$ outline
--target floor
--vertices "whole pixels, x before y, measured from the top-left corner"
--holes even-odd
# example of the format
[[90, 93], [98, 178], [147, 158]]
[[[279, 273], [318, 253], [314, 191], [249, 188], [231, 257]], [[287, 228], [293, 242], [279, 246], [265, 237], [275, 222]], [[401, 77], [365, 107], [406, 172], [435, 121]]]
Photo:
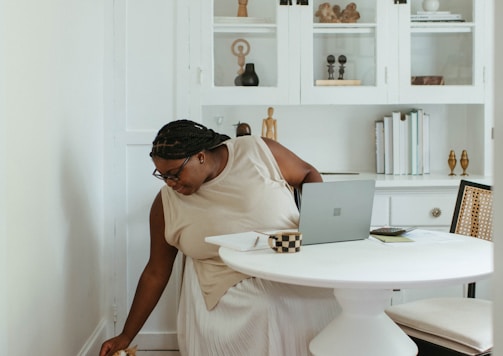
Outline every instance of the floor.
[[180, 356], [180, 353], [177, 351], [137, 351], [136, 356]]

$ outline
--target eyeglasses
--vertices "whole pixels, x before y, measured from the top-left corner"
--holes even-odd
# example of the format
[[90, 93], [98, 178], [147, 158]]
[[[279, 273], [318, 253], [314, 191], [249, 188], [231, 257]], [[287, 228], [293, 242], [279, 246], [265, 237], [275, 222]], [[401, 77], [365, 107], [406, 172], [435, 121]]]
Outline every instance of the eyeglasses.
[[174, 174], [164, 174], [160, 173], [157, 169], [154, 169], [152, 175], [157, 178], [164, 181], [168, 180], [175, 181], [175, 182], [179, 180], [179, 177], [182, 171], [192, 156], [188, 156], [181, 165], [177, 172]]

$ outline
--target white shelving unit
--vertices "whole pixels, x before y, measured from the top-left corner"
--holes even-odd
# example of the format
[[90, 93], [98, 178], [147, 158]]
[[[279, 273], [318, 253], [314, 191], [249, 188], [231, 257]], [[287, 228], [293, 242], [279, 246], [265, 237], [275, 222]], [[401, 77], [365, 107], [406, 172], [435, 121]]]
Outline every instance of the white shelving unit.
[[[357, 3], [360, 19], [355, 23], [320, 23], [315, 14], [322, 0], [309, 1], [309, 5], [280, 5], [280, 1], [260, 0], [249, 1], [247, 18], [237, 18], [237, 1], [233, 0], [191, 1], [190, 69], [191, 73], [190, 94], [191, 99], [190, 116], [214, 127], [215, 117], [223, 117], [226, 129], [232, 135], [231, 123], [252, 122], [252, 131], [257, 132], [268, 106], [272, 106], [292, 124], [301, 127], [302, 133], [307, 132], [301, 123], [323, 127], [331, 126], [344, 127], [345, 133], [319, 132], [319, 141], [334, 141], [339, 134], [353, 140], [373, 139], [371, 124], [387, 110], [407, 110], [420, 107], [429, 110], [435, 122], [432, 129], [432, 155], [446, 156], [451, 148], [460, 154], [462, 149], [467, 149], [471, 160], [471, 173], [483, 176], [492, 176], [492, 127], [491, 79], [492, 67], [491, 0], [442, 0], [440, 10], [448, 10], [462, 15], [464, 22], [412, 22], [409, 17], [421, 9], [421, 0], [410, 0], [405, 4], [396, 4], [392, 1], [362, 0]], [[243, 87], [233, 85], [238, 69], [237, 58], [231, 51], [231, 44], [241, 37], [252, 46], [245, 62], [254, 63], [260, 82], [258, 87]], [[316, 80], [329, 78], [326, 57], [330, 54], [347, 56], [343, 79], [358, 79], [362, 84], [351, 86], [316, 86]], [[325, 170], [357, 170], [361, 172], [374, 172], [376, 161], [370, 160], [363, 168], [359, 163], [374, 155], [373, 146], [362, 145], [362, 149], [347, 149], [343, 154], [351, 156], [354, 165], [320, 167]], [[442, 75], [445, 85], [412, 85], [411, 76]], [[447, 168], [443, 160], [437, 160], [437, 165], [432, 167], [432, 172], [441, 174]], [[360, 118], [354, 119], [352, 111], [365, 107]], [[316, 116], [299, 116], [308, 107]], [[291, 144], [292, 136], [282, 137], [281, 142]], [[289, 146], [301, 152], [306, 150], [295, 143]], [[334, 75], [338, 75], [339, 65], [335, 62]], [[363, 120], [366, 125], [356, 124], [354, 120]], [[365, 126], [368, 133], [355, 128]], [[334, 143], [334, 149], [342, 149]]]

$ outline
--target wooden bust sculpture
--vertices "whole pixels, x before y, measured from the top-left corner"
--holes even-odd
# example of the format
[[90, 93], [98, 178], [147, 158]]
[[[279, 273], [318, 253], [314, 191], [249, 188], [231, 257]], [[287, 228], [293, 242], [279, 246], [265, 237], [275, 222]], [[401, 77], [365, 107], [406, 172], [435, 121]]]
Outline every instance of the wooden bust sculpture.
[[272, 139], [276, 141], [277, 141], [277, 120], [272, 117], [273, 115], [274, 110], [271, 106], [268, 109], [268, 117], [264, 119], [263, 118], [262, 131], [262, 137], [264, 137]]

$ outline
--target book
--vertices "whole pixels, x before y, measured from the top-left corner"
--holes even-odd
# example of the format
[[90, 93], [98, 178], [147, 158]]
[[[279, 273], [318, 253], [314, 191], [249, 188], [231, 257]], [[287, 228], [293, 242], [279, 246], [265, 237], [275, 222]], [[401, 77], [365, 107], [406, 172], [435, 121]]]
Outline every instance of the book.
[[208, 243], [215, 244], [220, 246], [229, 248], [240, 251], [246, 251], [253, 250], [266, 249], [270, 248], [268, 244], [268, 239], [269, 235], [265, 233], [253, 231], [246, 232], [230, 234], [213, 236], [206, 237], [205, 240]]
[[417, 109], [418, 116], [417, 123], [417, 174], [423, 174], [424, 170], [423, 163], [423, 109]]
[[418, 175], [417, 154], [417, 138], [418, 138], [417, 134], [417, 130], [418, 114], [417, 110], [413, 109], [410, 113], [409, 141], [410, 151], [410, 170], [412, 175]]
[[428, 21], [463, 21], [461, 14], [455, 14], [431, 13], [421, 14], [417, 13], [419, 14], [412, 14], [411, 16], [411, 20], [412, 22], [417, 21], [417, 22]]
[[413, 242], [415, 241], [411, 239], [404, 236], [395, 236], [377, 235], [370, 235], [374, 238], [382, 242], [387, 243], [407, 242]]
[[375, 127], [376, 149], [376, 174], [385, 174], [384, 161], [384, 120], [379, 120], [375, 122]]
[[429, 174], [430, 172], [430, 115], [427, 113], [423, 113], [423, 174]]
[[316, 86], [356, 86], [361, 85], [361, 80], [316, 80], [315, 82]]
[[427, 11], [419, 10], [415, 13], [418, 15], [448, 15], [452, 13], [449, 11]]
[[409, 135], [410, 115], [404, 114], [406, 115], [402, 115], [402, 118], [400, 122], [401, 126], [401, 135], [403, 139], [402, 142], [403, 157], [403, 161], [402, 174], [410, 174], [410, 152]]
[[403, 158], [403, 153], [401, 150], [401, 145], [400, 140], [401, 142], [400, 131], [400, 119], [401, 113], [398, 111], [392, 111], [392, 124], [393, 138], [392, 142], [393, 160], [393, 164], [392, 168], [394, 176], [401, 174], [401, 165]]
[[383, 120], [384, 124], [384, 156], [385, 170], [385, 174], [393, 174], [393, 146], [392, 148], [393, 141], [392, 120], [392, 116], [385, 116]]

